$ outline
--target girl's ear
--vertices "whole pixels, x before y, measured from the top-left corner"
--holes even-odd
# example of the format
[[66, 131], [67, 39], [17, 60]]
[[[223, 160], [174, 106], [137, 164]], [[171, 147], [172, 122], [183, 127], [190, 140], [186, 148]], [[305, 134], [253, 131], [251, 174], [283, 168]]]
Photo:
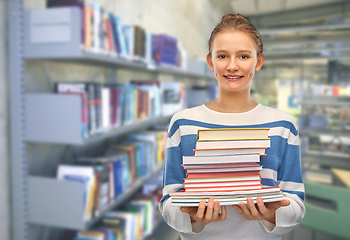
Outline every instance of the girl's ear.
[[259, 69], [260, 70], [264, 62], [265, 57], [264, 54], [261, 54], [259, 58], [258, 59], [256, 67], [256, 69]]
[[208, 53], [206, 58], [207, 62], [207, 63], [210, 69], [213, 71], [213, 64], [210, 56], [209, 55]]

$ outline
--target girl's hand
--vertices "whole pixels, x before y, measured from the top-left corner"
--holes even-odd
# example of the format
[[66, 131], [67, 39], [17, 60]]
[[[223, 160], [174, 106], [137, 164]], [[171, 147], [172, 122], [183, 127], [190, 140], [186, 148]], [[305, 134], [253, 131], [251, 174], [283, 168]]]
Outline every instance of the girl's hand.
[[258, 196], [257, 200], [257, 204], [255, 205], [252, 199], [253, 198], [247, 198], [247, 206], [244, 202], [240, 202], [239, 205], [233, 205], [233, 209], [234, 207], [245, 219], [250, 220], [261, 220], [265, 219], [269, 221], [270, 222], [275, 224], [275, 213], [277, 209], [281, 207], [288, 206], [290, 203], [290, 201], [285, 199], [280, 201], [274, 202], [264, 203], [262, 198]]
[[219, 213], [220, 207], [219, 201], [213, 201], [215, 200], [209, 198], [208, 203], [206, 207], [206, 202], [205, 200], [201, 200], [201, 201], [198, 206], [199, 207], [181, 207], [180, 209], [181, 211], [189, 214], [191, 219], [191, 222], [199, 222], [205, 225], [206, 225], [212, 222], [225, 220], [226, 219], [227, 209], [226, 211], [226, 206], [221, 206], [221, 214]]

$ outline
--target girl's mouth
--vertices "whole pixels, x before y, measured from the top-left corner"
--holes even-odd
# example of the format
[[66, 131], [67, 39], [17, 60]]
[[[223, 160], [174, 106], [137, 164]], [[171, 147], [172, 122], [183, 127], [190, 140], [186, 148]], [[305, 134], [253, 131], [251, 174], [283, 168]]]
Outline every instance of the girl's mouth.
[[243, 78], [243, 76], [232, 76], [224, 75], [225, 78], [229, 80], [237, 80]]

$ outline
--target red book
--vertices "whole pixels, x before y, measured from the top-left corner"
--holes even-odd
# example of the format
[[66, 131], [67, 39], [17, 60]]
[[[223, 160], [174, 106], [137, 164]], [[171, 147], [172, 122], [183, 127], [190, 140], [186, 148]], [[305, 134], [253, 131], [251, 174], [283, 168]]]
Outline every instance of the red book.
[[114, 52], [115, 50], [114, 45], [113, 34], [112, 32], [110, 20], [108, 16], [104, 18], [105, 22], [107, 35], [109, 50], [110, 52]]

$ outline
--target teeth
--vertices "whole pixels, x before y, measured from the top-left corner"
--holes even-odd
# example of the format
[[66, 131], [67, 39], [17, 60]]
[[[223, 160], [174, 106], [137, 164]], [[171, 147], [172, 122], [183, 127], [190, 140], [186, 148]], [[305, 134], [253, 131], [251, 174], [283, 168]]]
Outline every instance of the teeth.
[[233, 76], [235, 77], [231, 76], [226, 76], [227, 78], [232, 79], [237, 79], [241, 77], [239, 76]]

